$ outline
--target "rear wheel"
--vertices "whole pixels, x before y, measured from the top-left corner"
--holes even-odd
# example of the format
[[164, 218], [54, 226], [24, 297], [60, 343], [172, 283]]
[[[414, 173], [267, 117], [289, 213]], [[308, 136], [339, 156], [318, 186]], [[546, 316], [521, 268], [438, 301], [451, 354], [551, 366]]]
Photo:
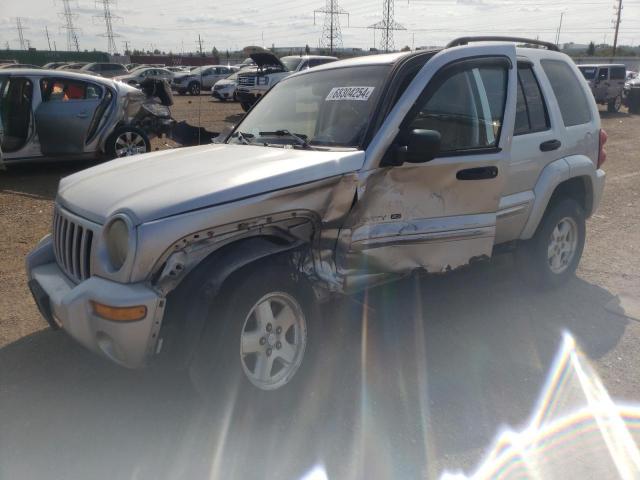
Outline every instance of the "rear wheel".
[[608, 112], [613, 113], [618, 112], [620, 109], [622, 105], [622, 99], [621, 95], [617, 95], [614, 99], [610, 100], [607, 105]]
[[150, 151], [151, 147], [149, 139], [145, 132], [138, 128], [129, 126], [117, 128], [110, 136], [107, 140], [105, 151], [110, 158], [116, 158], [146, 153]]
[[242, 102], [241, 105], [243, 111], [248, 112], [252, 105], [250, 103], [246, 102]]
[[551, 205], [542, 220], [533, 238], [521, 244], [516, 253], [516, 260], [527, 283], [539, 288], [551, 288], [559, 286], [574, 276], [583, 251], [585, 240], [585, 217], [583, 209], [574, 199], [568, 198]]

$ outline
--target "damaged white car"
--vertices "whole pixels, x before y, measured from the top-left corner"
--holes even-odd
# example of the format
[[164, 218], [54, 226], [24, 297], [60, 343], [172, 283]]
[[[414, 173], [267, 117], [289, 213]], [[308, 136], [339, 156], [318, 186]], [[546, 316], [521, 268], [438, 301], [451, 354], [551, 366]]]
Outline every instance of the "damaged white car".
[[[232, 131], [225, 143], [149, 154], [135, 159], [121, 159], [71, 175], [60, 182], [51, 233], [27, 257], [29, 285], [40, 310], [53, 328], [62, 328], [88, 348], [126, 367], [139, 368], [163, 357], [188, 366], [200, 390], [214, 394], [225, 389], [226, 382], [241, 382], [249, 388], [274, 391], [302, 379], [324, 330], [313, 306], [334, 294], [347, 294], [418, 271], [442, 273], [490, 256], [498, 250], [514, 251], [527, 278], [536, 284], [558, 286], [574, 274], [585, 242], [585, 220], [598, 207], [604, 184], [605, 136], [590, 89], [571, 59], [543, 41], [523, 40], [546, 48], [516, 48], [513, 42], [523, 39], [461, 38], [442, 50], [370, 56], [332, 63], [290, 76], [274, 87]], [[502, 40], [497, 43], [468, 44], [478, 40]]]

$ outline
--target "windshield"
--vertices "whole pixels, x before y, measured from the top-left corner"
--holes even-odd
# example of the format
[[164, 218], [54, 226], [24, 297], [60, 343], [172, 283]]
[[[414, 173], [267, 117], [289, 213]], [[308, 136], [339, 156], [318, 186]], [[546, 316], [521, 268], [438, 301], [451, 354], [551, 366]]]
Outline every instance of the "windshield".
[[597, 68], [595, 67], [579, 67], [579, 68], [583, 75], [585, 79], [590, 80], [594, 79], [596, 74]]
[[269, 94], [260, 101], [242, 122], [229, 140], [230, 143], [268, 143], [285, 143], [296, 144], [296, 139], [289, 135], [270, 135], [264, 132], [277, 132], [288, 131], [306, 140], [309, 145], [356, 148], [360, 145], [390, 66], [382, 66], [366, 66], [318, 71], [290, 78], [276, 85]]
[[201, 66], [195, 68], [190, 71], [191, 74], [195, 74], [197, 75], [203, 73], [204, 70], [210, 68], [207, 66]]
[[301, 57], [282, 57], [280, 60], [281, 62], [285, 67], [288, 71], [295, 71], [300, 63], [302, 59]]
[[233, 73], [227, 77], [225, 78], [228, 80], [237, 80], [238, 74], [238, 72], [235, 72]]

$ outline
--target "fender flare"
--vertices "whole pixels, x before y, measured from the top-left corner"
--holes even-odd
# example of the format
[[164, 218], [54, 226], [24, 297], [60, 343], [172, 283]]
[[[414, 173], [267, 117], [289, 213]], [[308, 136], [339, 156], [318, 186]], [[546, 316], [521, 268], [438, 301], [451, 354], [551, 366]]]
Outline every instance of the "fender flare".
[[183, 367], [188, 366], [190, 360], [205, 327], [207, 315], [202, 312], [203, 303], [207, 305], [219, 294], [224, 283], [233, 273], [257, 261], [276, 255], [291, 252], [304, 246], [306, 242], [299, 240], [288, 243], [278, 243], [267, 236], [242, 239], [224, 246], [213, 252], [200, 263], [177, 288], [167, 296], [167, 308], [160, 335], [164, 342], [162, 356]]
[[581, 178], [585, 180], [585, 209], [588, 217], [593, 209], [594, 193], [593, 178], [596, 174], [596, 167], [591, 159], [583, 155], [572, 155], [549, 163], [542, 171], [533, 190], [534, 194], [534, 200], [529, 217], [519, 239], [526, 240], [532, 238], [545, 212], [551, 198], [558, 185], [572, 178]]

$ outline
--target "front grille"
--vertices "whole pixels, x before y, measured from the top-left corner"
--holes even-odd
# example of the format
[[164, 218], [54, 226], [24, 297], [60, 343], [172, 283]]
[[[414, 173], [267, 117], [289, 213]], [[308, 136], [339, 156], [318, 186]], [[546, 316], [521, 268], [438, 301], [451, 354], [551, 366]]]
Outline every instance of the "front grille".
[[216, 91], [224, 89], [226, 85], [214, 85], [214, 90]]
[[57, 262], [61, 269], [75, 282], [79, 282], [88, 279], [91, 275], [90, 266], [92, 243], [94, 233], [89, 226], [78, 221], [72, 218], [57, 208], [54, 213], [53, 228], [53, 233], [54, 251]]
[[256, 81], [256, 77], [254, 76], [239, 76], [238, 79], [238, 84], [244, 86], [254, 86]]

